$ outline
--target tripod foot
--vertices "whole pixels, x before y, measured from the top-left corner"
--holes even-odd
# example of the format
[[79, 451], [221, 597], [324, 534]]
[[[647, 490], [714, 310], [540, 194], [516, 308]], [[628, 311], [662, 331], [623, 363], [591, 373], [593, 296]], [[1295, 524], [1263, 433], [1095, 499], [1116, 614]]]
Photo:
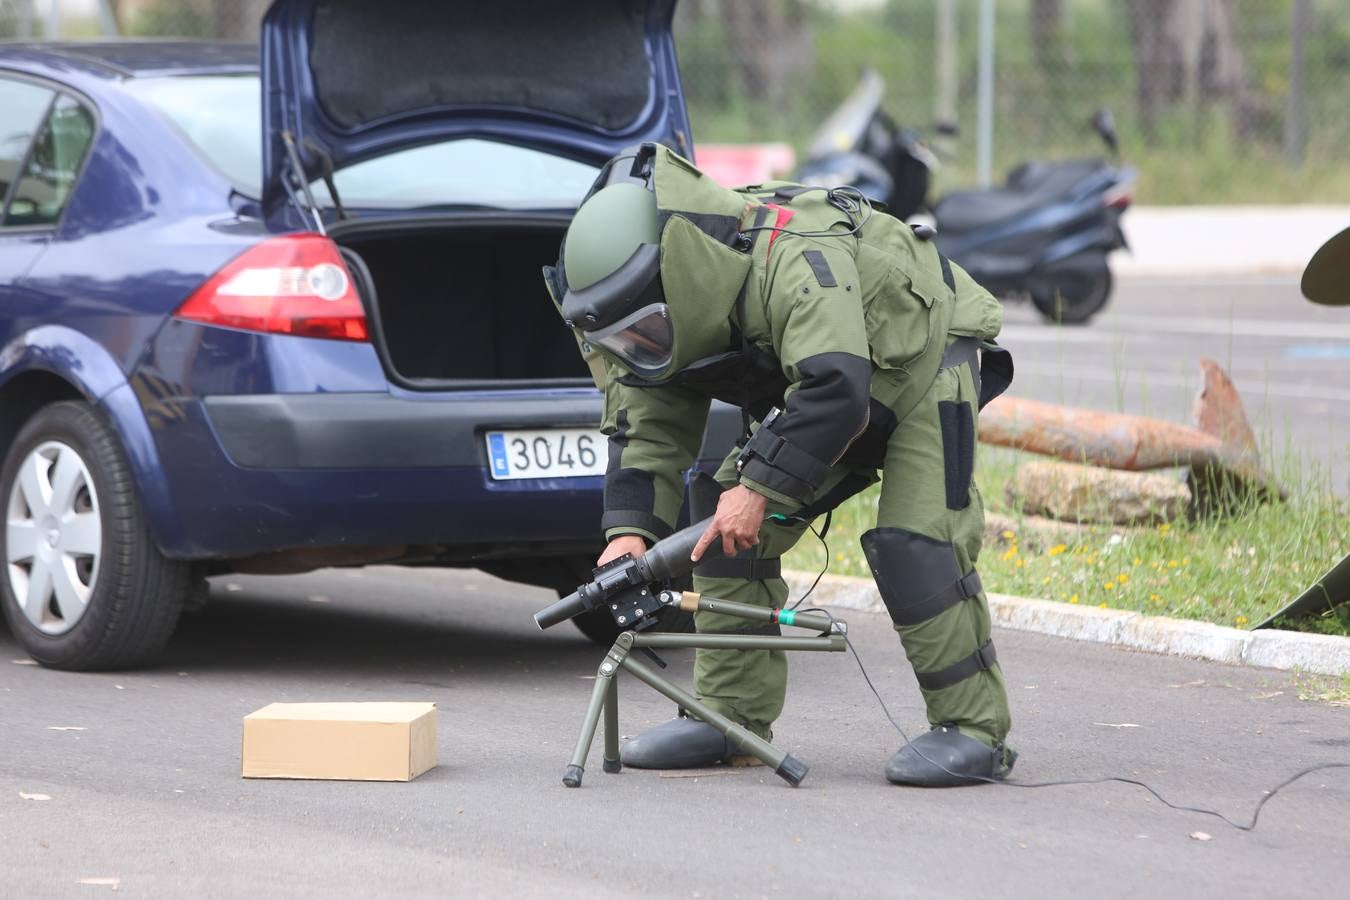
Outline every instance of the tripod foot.
[[808, 764], [788, 754], [774, 772], [793, 787], [797, 787], [805, 777], [809, 769]]
[[608, 774], [616, 774], [622, 771], [622, 764], [620, 760], [616, 759], [612, 760], [608, 759], [603, 759], [603, 771]]
[[564, 785], [570, 788], [578, 788], [582, 785], [583, 769], [581, 766], [573, 765], [569, 765], [566, 770], [562, 780]]

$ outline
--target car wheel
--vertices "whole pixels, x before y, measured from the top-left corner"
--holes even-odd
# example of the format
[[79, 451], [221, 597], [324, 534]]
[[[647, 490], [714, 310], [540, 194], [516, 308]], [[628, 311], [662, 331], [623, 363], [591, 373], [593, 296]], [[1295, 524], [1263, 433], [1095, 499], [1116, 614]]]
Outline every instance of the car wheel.
[[148, 663], [160, 652], [176, 626], [189, 583], [190, 565], [162, 557], [148, 532], [128, 464], [115, 434], [86, 402], [60, 402], [41, 409], [21, 428], [0, 469], [0, 499], [5, 503], [6, 523], [0, 548], [6, 562], [5, 576], [0, 579], [0, 605], [14, 637], [35, 660], [48, 667], [76, 670], [122, 668]]

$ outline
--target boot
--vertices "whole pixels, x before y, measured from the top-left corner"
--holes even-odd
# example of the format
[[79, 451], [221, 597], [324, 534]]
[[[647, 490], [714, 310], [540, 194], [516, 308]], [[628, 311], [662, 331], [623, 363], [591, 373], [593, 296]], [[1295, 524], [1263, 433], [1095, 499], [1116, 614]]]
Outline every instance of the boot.
[[926, 787], [947, 787], [979, 783], [985, 779], [1002, 779], [1012, 768], [1018, 754], [1000, 744], [992, 749], [977, 739], [961, 733], [956, 725], [939, 725], [900, 748], [888, 761], [885, 771], [887, 780], [896, 784]]
[[710, 725], [696, 719], [680, 717], [673, 719], [646, 731], [629, 741], [621, 748], [620, 757], [623, 765], [642, 769], [675, 769], [708, 767], [725, 761], [733, 765], [761, 765], [760, 761], [752, 756], [737, 754], [727, 738]]

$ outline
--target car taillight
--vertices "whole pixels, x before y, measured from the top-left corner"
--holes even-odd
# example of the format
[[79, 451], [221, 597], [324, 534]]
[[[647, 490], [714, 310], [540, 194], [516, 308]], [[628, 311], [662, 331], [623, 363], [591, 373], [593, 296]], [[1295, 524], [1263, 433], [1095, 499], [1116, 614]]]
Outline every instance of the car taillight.
[[184, 302], [176, 313], [181, 318], [227, 327], [281, 334], [358, 341], [368, 340], [365, 312], [353, 281], [334, 242], [320, 234], [302, 233], [272, 238], [252, 247], [216, 273]]

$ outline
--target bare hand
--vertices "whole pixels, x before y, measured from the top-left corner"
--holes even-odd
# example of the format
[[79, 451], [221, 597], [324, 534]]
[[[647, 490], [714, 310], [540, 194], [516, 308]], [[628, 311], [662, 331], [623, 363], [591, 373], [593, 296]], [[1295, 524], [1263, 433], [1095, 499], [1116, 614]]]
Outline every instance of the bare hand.
[[647, 549], [646, 541], [638, 535], [622, 535], [611, 540], [597, 561], [597, 568], [625, 554], [630, 554], [635, 558], [641, 557]]
[[721, 495], [712, 523], [700, 538], [691, 555], [692, 561], [698, 561], [716, 537], [721, 536], [724, 554], [730, 557], [743, 550], [756, 546], [759, 542], [759, 531], [764, 519], [767, 498], [741, 485], [737, 485]]

